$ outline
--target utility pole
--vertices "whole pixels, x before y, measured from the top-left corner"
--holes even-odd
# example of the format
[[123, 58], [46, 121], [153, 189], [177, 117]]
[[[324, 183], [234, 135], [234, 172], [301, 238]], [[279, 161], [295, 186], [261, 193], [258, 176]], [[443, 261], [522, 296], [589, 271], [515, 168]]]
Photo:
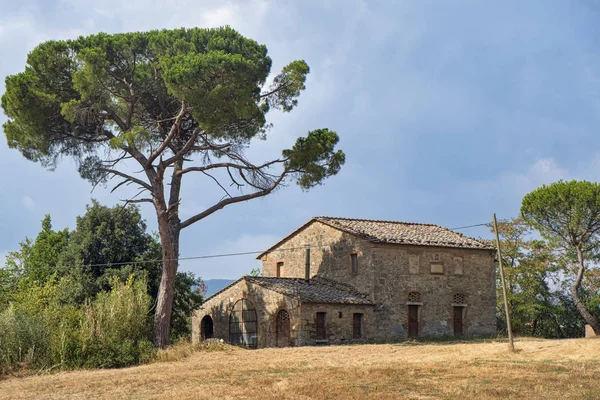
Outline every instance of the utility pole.
[[496, 215], [497, 214], [493, 213], [493, 222], [496, 240], [498, 260], [500, 272], [505, 312], [507, 324], [508, 335], [511, 351], [515, 351], [509, 312], [508, 306], [506, 286], [505, 282], [500, 243], [497, 224]]

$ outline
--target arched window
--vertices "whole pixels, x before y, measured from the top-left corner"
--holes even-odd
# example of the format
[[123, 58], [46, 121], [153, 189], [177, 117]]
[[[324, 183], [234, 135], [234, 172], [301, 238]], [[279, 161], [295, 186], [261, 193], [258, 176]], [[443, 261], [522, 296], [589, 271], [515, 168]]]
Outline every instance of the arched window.
[[257, 348], [257, 313], [252, 303], [246, 299], [242, 299], [236, 302], [231, 312], [229, 322], [229, 342], [233, 344], [253, 348]]
[[453, 303], [456, 304], [466, 304], [465, 295], [463, 294], [454, 294], [453, 299]]
[[290, 345], [290, 319], [288, 311], [283, 309], [278, 312], [276, 319], [276, 329], [277, 347], [286, 347]]
[[408, 302], [415, 303], [420, 303], [421, 301], [421, 294], [418, 292], [410, 292], [408, 295]]
[[201, 323], [201, 336], [202, 340], [204, 340], [212, 338], [214, 333], [213, 322], [212, 318], [208, 315], [207, 315], [202, 318]]

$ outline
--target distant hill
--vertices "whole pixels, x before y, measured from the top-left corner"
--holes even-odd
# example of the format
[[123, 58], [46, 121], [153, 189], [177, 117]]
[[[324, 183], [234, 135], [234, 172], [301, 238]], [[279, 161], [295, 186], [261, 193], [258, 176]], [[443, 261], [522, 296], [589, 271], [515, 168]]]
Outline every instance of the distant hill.
[[209, 280], [205, 280], [204, 282], [206, 289], [206, 291], [205, 298], [210, 296], [230, 284], [234, 282], [236, 280], [226, 279], [211, 279]]

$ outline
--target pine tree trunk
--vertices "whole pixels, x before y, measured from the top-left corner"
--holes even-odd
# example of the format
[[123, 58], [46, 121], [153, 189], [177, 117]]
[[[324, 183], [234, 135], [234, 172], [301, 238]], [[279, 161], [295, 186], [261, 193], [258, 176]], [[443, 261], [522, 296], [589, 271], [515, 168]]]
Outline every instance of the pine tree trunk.
[[165, 218], [159, 218], [159, 231], [162, 247], [163, 270], [159, 288], [155, 313], [153, 337], [155, 346], [163, 349], [168, 346], [170, 339], [171, 318], [174, 295], [175, 280], [178, 268], [179, 248], [179, 239], [180, 233], [179, 220], [168, 220]]
[[584, 276], [585, 268], [583, 259], [583, 255], [580, 248], [577, 248], [578, 264], [579, 266], [577, 275], [575, 280], [571, 286], [570, 291], [572, 297], [576, 308], [587, 324], [590, 325], [596, 334], [596, 335], [600, 335], [600, 323], [596, 317], [589, 312], [580, 298], [578, 292], [581, 286], [582, 281]]

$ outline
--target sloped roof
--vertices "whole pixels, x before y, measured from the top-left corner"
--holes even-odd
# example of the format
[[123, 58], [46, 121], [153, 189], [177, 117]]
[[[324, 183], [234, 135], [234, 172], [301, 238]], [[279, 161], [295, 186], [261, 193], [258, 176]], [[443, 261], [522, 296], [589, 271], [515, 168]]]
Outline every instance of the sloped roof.
[[363, 295], [348, 287], [341, 288], [333, 282], [317, 277], [307, 280], [299, 278], [254, 277], [247, 276], [246, 279], [263, 287], [288, 296], [297, 298], [304, 303], [337, 304], [374, 305], [374, 303]]
[[320, 216], [322, 217], [315, 217], [267, 250], [258, 256], [257, 259], [270, 252], [316, 221], [375, 243], [404, 244], [427, 246], [461, 248], [495, 250], [492, 246], [439, 225], [418, 223], [392, 221], [344, 218]]
[[494, 248], [473, 238], [465, 236], [460, 233], [452, 231], [448, 228], [433, 224], [412, 223], [404, 222], [373, 220], [344, 218], [322, 217], [316, 217], [314, 219], [333, 227], [347, 232], [373, 242], [386, 243], [419, 245], [445, 247], [452, 247], [493, 250]]

